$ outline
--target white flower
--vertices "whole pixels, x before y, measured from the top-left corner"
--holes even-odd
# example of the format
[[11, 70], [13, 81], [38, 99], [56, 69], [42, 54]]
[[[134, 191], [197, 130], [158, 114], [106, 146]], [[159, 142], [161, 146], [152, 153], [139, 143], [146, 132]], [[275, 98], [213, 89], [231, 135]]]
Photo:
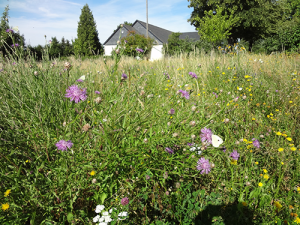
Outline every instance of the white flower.
[[100, 222], [99, 225], [108, 225], [108, 223], [106, 222]]
[[[110, 216], [111, 215], [107, 215], [103, 216], [103, 217], [106, 223], [113, 221]], [[107, 213], [108, 213], [108, 212], [107, 211]]]
[[93, 218], [93, 222], [95, 223], [99, 221], [100, 217], [98, 214], [97, 216]]
[[107, 122], [107, 119], [103, 119], [103, 122]]
[[198, 151], [197, 153], [199, 156], [202, 152], [203, 151]]
[[240, 92], [242, 89], [243, 88], [239, 88]]
[[99, 218], [99, 221], [100, 223], [104, 221], [104, 217], [100, 217], [102, 218]]
[[85, 80], [85, 75], [84, 75], [79, 78], [81, 80]]
[[191, 149], [190, 147], [190, 151], [195, 151], [196, 149], [196, 147], [192, 147]]
[[106, 207], [103, 205], [97, 205], [96, 208], [95, 212], [98, 213], [99, 213]]
[[[126, 212], [122, 212], [117, 215], [120, 217], [127, 217], [128, 215], [128, 213]], [[118, 218], [118, 220], [123, 220], [127, 218], [125, 218]]]
[[109, 216], [109, 212], [107, 211], [106, 211], [101, 214], [104, 216]]
[[111, 208], [109, 211], [109, 213], [112, 213], [113, 210], [118, 210], [115, 208]]

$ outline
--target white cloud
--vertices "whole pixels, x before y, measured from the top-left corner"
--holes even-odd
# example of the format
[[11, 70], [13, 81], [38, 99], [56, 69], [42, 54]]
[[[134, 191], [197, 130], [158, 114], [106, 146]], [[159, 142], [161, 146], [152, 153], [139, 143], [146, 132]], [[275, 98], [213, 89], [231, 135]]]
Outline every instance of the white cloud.
[[[12, 0], [9, 2], [10, 10], [10, 25], [19, 27], [21, 34], [25, 35], [26, 43], [35, 46], [39, 44], [44, 45], [45, 43], [44, 35], [47, 35], [48, 40], [52, 37], [56, 36], [60, 41], [63, 36], [69, 40], [74, 39], [77, 35], [77, 28], [81, 9], [86, 3], [82, 0], [73, 1], [57, 0]], [[123, 0], [110, 0], [105, 3], [100, 4], [99, 1], [95, 1], [95, 4], [88, 4], [91, 10], [97, 25], [97, 29], [99, 34], [100, 42], [104, 43], [118, 25], [124, 21], [133, 22], [137, 19], [146, 22], [146, 14], [145, 3], [138, 0], [124, 2]], [[187, 8], [188, 2], [186, 4], [186, 8], [182, 6], [182, 0], [155, 0], [148, 3], [148, 11], [149, 23], [168, 30], [176, 32], [182, 32], [195, 31], [194, 27], [190, 25], [187, 21], [192, 10]], [[0, 3], [0, 7], [4, 9], [6, 4]]]

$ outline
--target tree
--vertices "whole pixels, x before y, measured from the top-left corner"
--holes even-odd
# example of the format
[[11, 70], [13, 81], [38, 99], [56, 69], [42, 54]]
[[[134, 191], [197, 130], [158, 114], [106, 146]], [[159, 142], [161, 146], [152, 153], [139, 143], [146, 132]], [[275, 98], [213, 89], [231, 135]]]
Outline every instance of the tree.
[[226, 12], [223, 16], [222, 14], [224, 10], [222, 7], [217, 6], [216, 10], [205, 11], [205, 16], [201, 19], [197, 17], [198, 18], [194, 18], [199, 22], [199, 27], [197, 28], [200, 38], [203, 40], [209, 41], [215, 45], [225, 39], [226, 39], [231, 35], [230, 31], [233, 26], [238, 22], [239, 18], [240, 17], [234, 17], [231, 13], [229, 17]]
[[98, 36], [98, 32], [96, 28], [96, 23], [93, 16], [88, 4], [87, 4], [82, 8], [79, 23], [78, 21], [77, 37], [75, 40], [74, 46], [75, 54], [78, 55], [82, 54], [85, 55], [103, 54], [103, 47], [100, 42]]
[[57, 39], [56, 37], [52, 37], [51, 40], [52, 40], [51, 43], [49, 51], [49, 54], [50, 58], [57, 58], [61, 56], [63, 56], [63, 51], [61, 47], [61, 45]]
[[229, 30], [230, 35], [229, 36], [232, 41], [237, 41], [238, 37], [249, 42], [249, 48], [251, 49], [253, 42], [257, 40], [271, 35], [275, 33], [277, 28], [277, 23], [282, 19], [283, 13], [283, 4], [284, 0], [251, 0], [253, 1], [245, 0], [188, 0], [190, 3], [188, 7], [194, 9], [189, 20], [196, 28], [199, 28], [201, 22], [206, 15], [209, 10], [216, 11], [217, 6], [223, 7], [224, 11], [221, 15], [231, 15], [235, 18], [240, 18]]
[[25, 40], [24, 35], [20, 35], [18, 29], [10, 29], [9, 26], [9, 18], [8, 20], [9, 14], [9, 8], [8, 4], [5, 8], [1, 18], [0, 25], [0, 36], [2, 36], [2, 38], [3, 42], [0, 42], [0, 51], [1, 51], [3, 55], [11, 54], [14, 47], [19, 46], [16, 48], [22, 48], [25, 42]]

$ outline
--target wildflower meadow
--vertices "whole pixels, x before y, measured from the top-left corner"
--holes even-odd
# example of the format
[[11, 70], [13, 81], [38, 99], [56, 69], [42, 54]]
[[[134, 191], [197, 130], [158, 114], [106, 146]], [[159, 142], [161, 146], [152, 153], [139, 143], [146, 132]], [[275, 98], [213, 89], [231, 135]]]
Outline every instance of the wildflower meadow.
[[122, 56], [122, 48], [112, 57], [76, 58], [70, 56], [67, 60], [51, 59], [46, 54], [42, 61], [37, 61], [31, 54], [25, 60], [18, 56], [19, 52], [2, 59], [0, 69], [0, 139], [0, 224], [46, 224], [227, 224], [300, 224], [300, 113], [300, 63], [299, 55], [285, 54], [259, 55], [247, 52], [244, 48], [236, 53], [218, 50], [205, 53], [197, 50], [189, 54], [181, 54], [152, 62], [143, 59], [143, 49], [136, 48], [138, 59]]

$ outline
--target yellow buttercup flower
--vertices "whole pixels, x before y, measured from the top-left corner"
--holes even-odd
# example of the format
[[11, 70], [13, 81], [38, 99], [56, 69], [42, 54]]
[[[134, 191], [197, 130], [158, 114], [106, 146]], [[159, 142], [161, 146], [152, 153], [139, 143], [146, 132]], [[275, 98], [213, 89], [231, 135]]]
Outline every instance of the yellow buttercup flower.
[[259, 182], [258, 186], [261, 187], [263, 186], [263, 183]]
[[7, 203], [3, 204], [2, 205], [2, 210], [4, 211], [8, 209], [9, 208], [9, 204]]
[[90, 175], [93, 176], [95, 175], [95, 171], [93, 171], [95, 170], [91, 171]]
[[269, 178], [269, 177], [266, 173], [264, 176], [264, 179], [268, 180]]
[[292, 138], [285, 138], [289, 141], [292, 141]]
[[277, 201], [275, 202], [274, 203], [274, 204], [277, 209], [281, 209], [282, 207], [282, 205]]
[[291, 147], [291, 150], [294, 151], [297, 149], [295, 147]]
[[285, 149], [282, 148], [279, 148], [278, 151], [281, 152]]
[[268, 173], [269, 172], [265, 169], [263, 169], [264, 173]]
[[298, 216], [294, 221], [295, 223], [300, 224], [300, 218]]
[[11, 190], [12, 189], [8, 189], [4, 194], [4, 197], [6, 197], [10, 194]]
[[279, 136], [283, 134], [280, 132], [276, 132], [276, 135], [280, 135]]

